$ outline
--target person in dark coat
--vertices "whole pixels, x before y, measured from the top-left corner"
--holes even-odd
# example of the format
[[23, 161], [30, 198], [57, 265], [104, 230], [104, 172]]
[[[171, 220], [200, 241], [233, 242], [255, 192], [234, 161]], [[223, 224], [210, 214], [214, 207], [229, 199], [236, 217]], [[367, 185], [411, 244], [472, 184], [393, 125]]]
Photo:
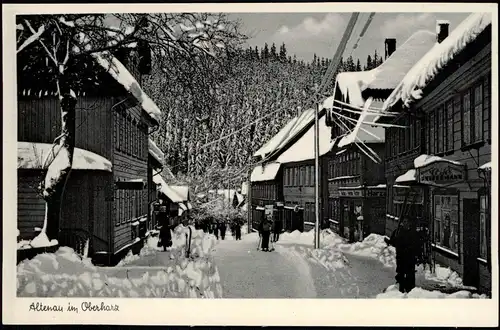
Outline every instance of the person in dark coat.
[[161, 225], [159, 236], [160, 242], [160, 246], [162, 246], [164, 251], [166, 251], [166, 248], [172, 246], [172, 240], [171, 229], [169, 223], [169, 219], [168, 217], [164, 217], [162, 223], [162, 227]]
[[235, 232], [236, 240], [241, 240], [241, 222], [238, 218], [235, 223]]
[[270, 252], [269, 251], [269, 242], [272, 226], [271, 220], [270, 220], [268, 216], [264, 216], [264, 217], [259, 226], [259, 231], [262, 237], [262, 251]]
[[213, 232], [217, 240], [219, 239], [219, 222], [218, 220], [214, 220], [214, 222], [212, 224]]
[[212, 234], [213, 232], [213, 220], [210, 216], [207, 220], [206, 218], [206, 223], [207, 229], [209, 234]]
[[283, 227], [283, 224], [281, 220], [277, 219], [273, 222], [273, 242], [277, 242], [279, 239], [279, 237]]
[[225, 220], [223, 220], [219, 222], [219, 228], [222, 241], [223, 240], [225, 239], [225, 235], [227, 227]]
[[414, 222], [409, 219], [403, 219], [401, 225], [392, 234], [390, 239], [385, 238], [386, 243], [395, 247], [396, 251], [396, 282], [399, 283], [399, 289], [402, 293], [409, 292], [415, 287], [415, 270], [416, 258], [418, 250], [417, 246], [418, 242]]

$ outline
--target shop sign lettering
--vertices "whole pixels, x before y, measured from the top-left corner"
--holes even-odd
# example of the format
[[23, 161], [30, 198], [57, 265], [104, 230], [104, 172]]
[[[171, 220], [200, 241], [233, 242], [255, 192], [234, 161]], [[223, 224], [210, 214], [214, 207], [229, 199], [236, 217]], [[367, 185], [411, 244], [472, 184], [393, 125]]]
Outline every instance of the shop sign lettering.
[[419, 180], [421, 183], [432, 184], [437, 184], [437, 185], [445, 183], [462, 182], [465, 178], [465, 167], [461, 165], [457, 165], [449, 163], [434, 163], [428, 167], [420, 169], [419, 174]]

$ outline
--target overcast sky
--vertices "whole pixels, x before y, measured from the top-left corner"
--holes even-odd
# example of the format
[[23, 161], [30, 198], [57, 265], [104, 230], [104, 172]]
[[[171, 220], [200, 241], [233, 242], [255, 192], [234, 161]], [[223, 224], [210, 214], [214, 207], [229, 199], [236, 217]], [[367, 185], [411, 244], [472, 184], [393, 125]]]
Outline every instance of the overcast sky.
[[[252, 46], [262, 47], [266, 41], [269, 45], [276, 43], [278, 50], [281, 43], [285, 42], [289, 54], [296, 54], [299, 59], [311, 60], [314, 53], [321, 57], [333, 57], [336, 48], [341, 38], [351, 14], [347, 13], [232, 13], [229, 17], [240, 18], [245, 32], [250, 36], [248, 43]], [[465, 13], [376, 13], [367, 32], [356, 50], [352, 51], [353, 46], [368, 18], [369, 13], [361, 13], [345, 52], [346, 57], [352, 52], [353, 58], [359, 58], [364, 66], [367, 55], [372, 53], [376, 49], [379, 54], [384, 54], [384, 38], [396, 38], [398, 47], [414, 32], [421, 29], [436, 31], [436, 20], [450, 20], [450, 32], [464, 19], [469, 15]]]

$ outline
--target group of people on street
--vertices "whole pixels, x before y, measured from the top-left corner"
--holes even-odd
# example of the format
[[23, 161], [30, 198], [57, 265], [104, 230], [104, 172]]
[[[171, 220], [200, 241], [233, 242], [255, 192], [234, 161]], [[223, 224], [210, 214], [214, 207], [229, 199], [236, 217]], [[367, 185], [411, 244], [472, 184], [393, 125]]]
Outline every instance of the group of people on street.
[[197, 229], [201, 229], [205, 232], [210, 234], [214, 234], [217, 240], [220, 238], [221, 240], [225, 240], [227, 230], [229, 226], [229, 228], [235, 240], [241, 240], [241, 227], [244, 223], [242, 219], [236, 219], [232, 221], [228, 219], [217, 219], [210, 217], [206, 219], [197, 223]]
[[262, 218], [258, 228], [259, 236], [259, 245], [258, 249], [261, 249], [262, 251], [269, 252], [274, 250], [274, 246], [270, 247], [269, 248], [270, 238], [272, 243], [276, 243], [279, 239], [283, 226], [282, 221], [278, 219], [273, 219], [273, 214], [264, 214]]

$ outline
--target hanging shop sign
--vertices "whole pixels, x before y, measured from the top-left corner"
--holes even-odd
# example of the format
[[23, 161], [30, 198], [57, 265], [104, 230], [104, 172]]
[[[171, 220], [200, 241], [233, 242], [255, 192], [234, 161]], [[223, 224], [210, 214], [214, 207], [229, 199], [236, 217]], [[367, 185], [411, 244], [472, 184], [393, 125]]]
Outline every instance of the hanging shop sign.
[[418, 177], [420, 183], [437, 186], [450, 185], [457, 183], [462, 182], [466, 179], [466, 169], [465, 165], [449, 163], [450, 162], [436, 162], [424, 167], [417, 169], [417, 173]]

